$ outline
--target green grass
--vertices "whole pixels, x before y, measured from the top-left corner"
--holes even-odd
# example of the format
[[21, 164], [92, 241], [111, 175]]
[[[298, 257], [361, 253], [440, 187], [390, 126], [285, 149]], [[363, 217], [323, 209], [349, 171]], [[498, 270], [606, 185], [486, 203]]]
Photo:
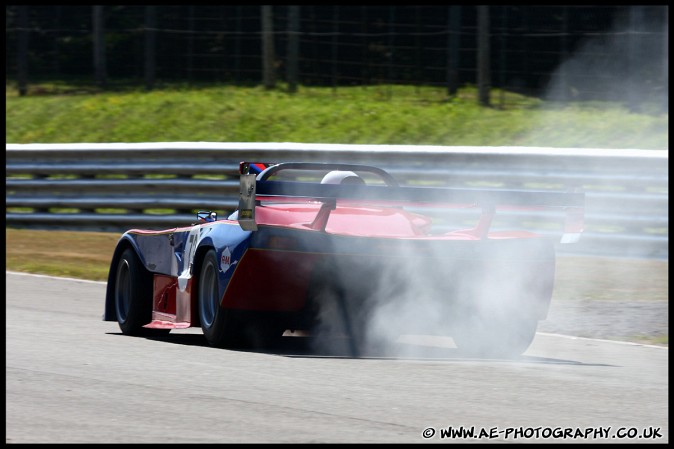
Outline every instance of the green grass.
[[[612, 103], [572, 103], [561, 105], [508, 93], [504, 109], [478, 106], [474, 87], [465, 87], [454, 97], [448, 98], [445, 89], [432, 87], [388, 86], [327, 88], [301, 87], [296, 95], [287, 94], [283, 88], [268, 90], [258, 87], [211, 86], [196, 88], [169, 87], [148, 92], [139, 89], [108, 92], [84, 92], [57, 85], [31, 85], [28, 96], [19, 97], [11, 83], [6, 88], [6, 143], [138, 142], [202, 141], [219, 142], [276, 142], [493, 146], [522, 146], [661, 149], [668, 149], [668, 114], [631, 114], [623, 105]], [[494, 90], [493, 99], [495, 104], [501, 93]]]

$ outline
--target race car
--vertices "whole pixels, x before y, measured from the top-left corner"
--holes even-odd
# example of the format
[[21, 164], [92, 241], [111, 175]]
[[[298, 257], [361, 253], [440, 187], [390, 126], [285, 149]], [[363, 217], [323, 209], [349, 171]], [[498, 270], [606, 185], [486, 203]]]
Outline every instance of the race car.
[[[366, 165], [294, 162], [273, 164], [242, 161], [240, 165], [239, 209], [223, 220], [213, 211], [200, 211], [194, 224], [163, 230], [129, 230], [121, 236], [111, 260], [103, 319], [118, 322], [123, 335], [143, 335], [199, 326], [209, 345], [228, 348], [267, 347], [286, 333], [346, 339], [352, 355], [359, 356], [366, 347], [410, 332], [451, 336], [460, 351], [473, 355], [521, 355], [533, 340], [539, 320], [547, 317], [555, 275], [555, 241], [548, 235], [521, 229], [491, 229], [495, 216], [502, 211], [561, 211], [564, 216], [561, 243], [577, 242], [583, 227], [584, 193], [572, 192], [543, 192], [412, 186], [402, 186], [384, 169]], [[447, 228], [449, 211], [477, 211], [475, 222], [466, 227]]]

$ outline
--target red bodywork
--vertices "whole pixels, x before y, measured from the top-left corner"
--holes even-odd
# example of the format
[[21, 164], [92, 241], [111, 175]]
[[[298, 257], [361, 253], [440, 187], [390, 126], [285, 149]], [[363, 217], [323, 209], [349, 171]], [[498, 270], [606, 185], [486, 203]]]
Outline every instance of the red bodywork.
[[[377, 207], [347, 202], [339, 203], [335, 209], [326, 211], [318, 201], [309, 201], [299, 204], [269, 204], [256, 207], [256, 221], [261, 229], [268, 227], [298, 230], [309, 233], [322, 232], [327, 234], [373, 239], [367, 243], [376, 246], [377, 242], [394, 241], [463, 241], [520, 239], [532, 239], [539, 235], [526, 231], [488, 232], [493, 213], [485, 212], [474, 228], [459, 230], [440, 235], [427, 235], [432, 221], [427, 217], [394, 207]], [[394, 258], [384, 250], [377, 254], [331, 254], [328, 248], [321, 252], [298, 251], [296, 238], [291, 235], [277, 235], [270, 237], [268, 248], [249, 248], [238, 263], [223, 296], [221, 305], [226, 308], [253, 311], [278, 312], [299, 312], [305, 307], [309, 285], [314, 267], [329, 260], [358, 258], [360, 262], [367, 260], [368, 266], [392, 265]], [[193, 292], [194, 278], [190, 279], [184, 292], [179, 291], [177, 278], [164, 275], [154, 275], [153, 321], [145, 326], [149, 328], [185, 328], [197, 325], [196, 296]], [[547, 265], [542, 261], [536, 261], [536, 268], [543, 273], [554, 272], [554, 258]], [[422, 250], [418, 254], [410, 254], [408, 261], [426, 258]], [[485, 265], [484, 269], [497, 269], [495, 261], [490, 268]], [[395, 263], [405, 263], [396, 259]]]
[[169, 276], [165, 275], [155, 274], [153, 285], [153, 302], [152, 321], [144, 327], [160, 329], [187, 328], [191, 326], [193, 314], [196, 314], [195, 304], [192, 298], [192, 278], [188, 282], [187, 288], [182, 293], [178, 288], [178, 281], [176, 277]]

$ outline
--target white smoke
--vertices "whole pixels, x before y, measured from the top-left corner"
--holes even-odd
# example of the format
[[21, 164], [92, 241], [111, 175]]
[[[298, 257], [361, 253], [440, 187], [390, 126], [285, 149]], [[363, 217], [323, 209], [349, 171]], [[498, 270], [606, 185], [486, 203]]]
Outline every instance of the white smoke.
[[[460, 354], [472, 357], [515, 357], [525, 350], [533, 337], [539, 316], [538, 305], [541, 300], [544, 306], [550, 297], [554, 271], [550, 242], [538, 249], [527, 246], [533, 242], [481, 241], [432, 241], [413, 239], [390, 239], [380, 256], [359, 256], [356, 249], [353, 256], [338, 256], [339, 261], [320, 269], [320, 294], [314, 296], [318, 305], [319, 324], [314, 330], [314, 349], [322, 353], [361, 357], [424, 357], [433, 351], [427, 346], [402, 343], [401, 337], [412, 334], [451, 337], [460, 344]], [[376, 245], [375, 239], [366, 239], [358, 243], [364, 245]]]
[[544, 98], [548, 100], [562, 100], [575, 101], [596, 100], [622, 102], [632, 110], [663, 113], [668, 111], [668, 23], [661, 17], [654, 16], [654, 10], [647, 15], [642, 7], [632, 7], [626, 15], [617, 17], [613, 29], [599, 34], [590, 34], [555, 71], [549, 84]]

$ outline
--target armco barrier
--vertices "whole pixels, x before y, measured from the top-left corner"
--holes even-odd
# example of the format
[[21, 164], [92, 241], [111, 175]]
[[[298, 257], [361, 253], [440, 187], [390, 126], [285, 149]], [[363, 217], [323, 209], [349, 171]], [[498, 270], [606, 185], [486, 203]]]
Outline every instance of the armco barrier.
[[668, 152], [657, 150], [565, 149], [555, 148], [410, 146], [406, 145], [346, 145], [334, 144], [174, 142], [170, 143], [105, 144], [6, 144], [6, 222], [10, 226], [113, 231], [118, 232], [132, 227], [158, 229], [186, 225], [195, 221], [195, 211], [199, 209], [217, 210], [221, 215], [233, 211], [238, 201], [238, 165], [240, 161], [281, 162], [293, 161], [359, 163], [379, 166], [390, 172], [404, 185], [426, 185], [465, 188], [501, 188], [525, 190], [581, 190], [586, 192], [586, 230], [579, 243], [559, 246], [559, 250], [566, 253], [668, 259]]

